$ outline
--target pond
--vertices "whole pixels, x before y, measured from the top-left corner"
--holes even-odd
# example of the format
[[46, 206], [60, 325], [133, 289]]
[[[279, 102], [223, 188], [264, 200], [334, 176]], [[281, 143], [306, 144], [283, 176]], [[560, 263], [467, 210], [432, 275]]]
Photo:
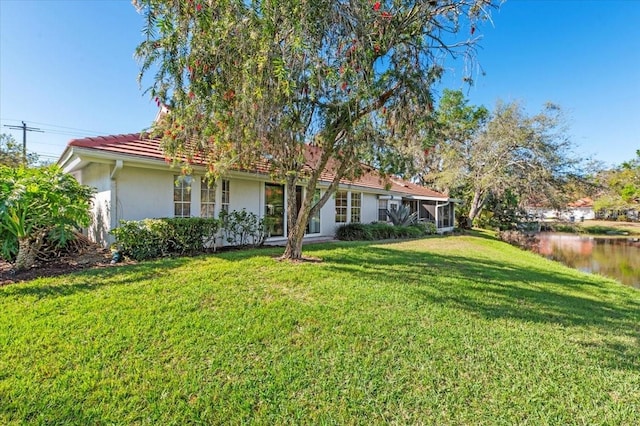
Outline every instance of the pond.
[[600, 237], [555, 233], [541, 233], [537, 235], [540, 240], [537, 252], [546, 257], [561, 262], [571, 267], [582, 271], [599, 274], [613, 278], [627, 285], [640, 289], [640, 238], [616, 237]]

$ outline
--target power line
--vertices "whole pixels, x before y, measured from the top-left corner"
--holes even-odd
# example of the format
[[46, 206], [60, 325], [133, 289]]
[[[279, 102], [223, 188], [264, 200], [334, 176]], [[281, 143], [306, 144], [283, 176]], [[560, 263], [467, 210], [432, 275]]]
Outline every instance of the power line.
[[44, 131], [38, 128], [28, 127], [26, 123], [22, 120], [22, 126], [6, 125], [3, 126], [12, 129], [18, 129], [16, 130], [22, 129], [23, 131], [23, 162], [26, 166], [27, 161], [26, 142], [26, 137], [27, 131], [44, 133]]
[[[64, 130], [57, 130], [60, 129], [65, 129], [70, 130], [69, 134], [73, 133], [78, 134], [86, 134], [105, 135], [110, 133], [108, 132], [104, 132], [92, 130], [76, 128], [74, 127], [62, 126], [48, 123], [38, 122], [32, 122], [33, 124], [37, 124], [43, 126], [52, 127], [58, 129], [45, 129], [47, 133], [54, 132], [64, 132]], [[18, 122], [20, 120], [5, 118], [0, 121], [14, 121]]]

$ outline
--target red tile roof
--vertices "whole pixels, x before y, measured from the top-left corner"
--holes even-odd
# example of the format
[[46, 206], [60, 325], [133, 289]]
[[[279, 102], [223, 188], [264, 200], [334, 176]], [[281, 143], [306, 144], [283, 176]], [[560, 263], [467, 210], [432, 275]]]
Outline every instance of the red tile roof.
[[[110, 153], [136, 156], [142, 158], [163, 161], [168, 161], [163, 152], [158, 139], [150, 138], [148, 134], [135, 133], [74, 139], [68, 143], [68, 147], [77, 147]], [[446, 195], [416, 184], [394, 177], [385, 181], [375, 169], [365, 166], [365, 172], [359, 177], [353, 180], [342, 179], [341, 183], [347, 185], [349, 184], [365, 188], [388, 191], [414, 196], [433, 198], [448, 199]], [[335, 176], [336, 163], [331, 160], [321, 175], [320, 180], [324, 182], [330, 182]], [[320, 148], [309, 146], [306, 153], [309, 168], [313, 158], [319, 158]], [[268, 164], [266, 160], [256, 165], [255, 172], [268, 174]], [[203, 158], [195, 157], [194, 164], [204, 164]]]
[[574, 202], [568, 203], [568, 207], [578, 208], [585, 207], [583, 208], [593, 207], [593, 201], [590, 197], [585, 197]]

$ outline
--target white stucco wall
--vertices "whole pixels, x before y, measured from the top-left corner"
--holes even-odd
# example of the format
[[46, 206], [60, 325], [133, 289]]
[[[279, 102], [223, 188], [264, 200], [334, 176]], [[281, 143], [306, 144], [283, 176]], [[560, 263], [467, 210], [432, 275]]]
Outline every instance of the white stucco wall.
[[367, 224], [378, 220], [378, 199], [377, 194], [364, 193], [362, 201], [361, 223]]
[[173, 191], [174, 185], [174, 175], [179, 175], [178, 171], [166, 171], [132, 167], [126, 164], [119, 172], [116, 180], [117, 186], [116, 193], [117, 197], [116, 214], [117, 220], [141, 220], [147, 218], [174, 217]]
[[264, 215], [263, 210], [264, 186], [263, 182], [250, 180], [234, 179], [229, 179], [230, 184], [229, 211], [246, 209], [248, 212], [252, 212], [260, 216]]
[[[331, 196], [326, 202], [324, 206], [321, 209], [321, 224], [320, 222], [321, 235], [326, 236], [331, 236], [335, 235], [336, 226], [335, 219], [335, 196]], [[323, 191], [324, 194], [324, 188]]]
[[109, 165], [105, 164], [92, 163], [83, 169], [78, 177], [80, 182], [96, 189], [96, 193], [93, 200], [91, 211], [92, 219], [92, 223], [86, 230], [87, 236], [92, 240], [106, 247], [112, 240], [109, 234], [111, 226], [111, 199], [112, 195]]

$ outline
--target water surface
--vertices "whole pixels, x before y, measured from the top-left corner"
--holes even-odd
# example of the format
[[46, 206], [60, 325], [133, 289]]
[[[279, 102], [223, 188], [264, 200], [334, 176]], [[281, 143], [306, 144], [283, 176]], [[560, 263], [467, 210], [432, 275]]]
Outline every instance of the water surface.
[[582, 271], [599, 274], [613, 278], [623, 283], [640, 289], [640, 238], [585, 236], [571, 234], [549, 233], [540, 233], [538, 236], [540, 240], [538, 252], [548, 258], [559, 261], [571, 267]]

